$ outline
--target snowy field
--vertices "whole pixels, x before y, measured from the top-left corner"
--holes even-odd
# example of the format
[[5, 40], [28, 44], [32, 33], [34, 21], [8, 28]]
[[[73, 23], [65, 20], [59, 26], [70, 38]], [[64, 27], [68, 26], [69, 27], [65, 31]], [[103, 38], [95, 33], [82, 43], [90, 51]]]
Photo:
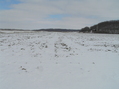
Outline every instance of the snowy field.
[[5, 33], [1, 32], [0, 35], [0, 89], [119, 89], [119, 35], [117, 34], [87, 34], [71, 32], [70, 33], [52, 32], [28, 32], [23, 33], [23, 32], [15, 33], [9, 32]]

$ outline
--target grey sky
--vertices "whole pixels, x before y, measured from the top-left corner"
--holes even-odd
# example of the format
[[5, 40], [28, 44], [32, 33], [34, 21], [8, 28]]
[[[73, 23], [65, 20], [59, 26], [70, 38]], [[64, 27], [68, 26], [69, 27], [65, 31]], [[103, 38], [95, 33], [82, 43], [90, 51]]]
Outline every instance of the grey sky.
[[[0, 28], [14, 28], [31, 29], [50, 28], [63, 28], [78, 29], [82, 28], [86, 26], [90, 26], [98, 23], [102, 21], [111, 20], [115, 20], [119, 19], [119, 4], [118, 6], [119, 0], [19, 0], [20, 2], [21, 3], [16, 3], [10, 4], [9, 9], [1, 9], [0, 12]], [[12, 0], [6, 0], [6, 2], [10, 2]]]

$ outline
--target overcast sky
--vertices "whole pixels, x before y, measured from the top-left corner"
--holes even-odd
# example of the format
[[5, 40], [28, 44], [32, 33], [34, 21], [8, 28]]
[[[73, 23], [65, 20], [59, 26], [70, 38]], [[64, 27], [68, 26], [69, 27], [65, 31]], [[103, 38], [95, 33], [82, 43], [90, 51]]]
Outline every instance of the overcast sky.
[[61, 28], [74, 29], [78, 29], [82, 28], [86, 26], [90, 26], [98, 23], [103, 21], [114, 20], [118, 20], [119, 18], [119, 0], [0, 0], [0, 28], [7, 28], [26, 29], [32, 29], [51, 28]]

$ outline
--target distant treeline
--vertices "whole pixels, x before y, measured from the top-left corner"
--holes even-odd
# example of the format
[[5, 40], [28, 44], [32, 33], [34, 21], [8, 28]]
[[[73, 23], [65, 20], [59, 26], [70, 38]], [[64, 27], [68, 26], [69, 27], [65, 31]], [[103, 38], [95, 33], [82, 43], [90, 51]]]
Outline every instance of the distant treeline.
[[7, 31], [25, 31], [22, 29], [0, 29], [0, 30]]
[[64, 29], [56, 28], [42, 29], [30, 30], [16, 29], [0, 29], [0, 30], [9, 31], [41, 31], [56, 32], [76, 32], [91, 33], [100, 33], [115, 34], [119, 34], [119, 20], [110, 20], [112, 21], [108, 21], [102, 22], [90, 27], [85, 27], [81, 29]]
[[33, 30], [36, 31], [43, 31], [56, 32], [79, 32], [80, 30], [68, 29], [59, 29], [55, 28], [57, 29], [51, 28], [49, 29], [45, 29]]
[[90, 27], [86, 27], [81, 29], [80, 32], [89, 33], [89, 32], [98, 33], [106, 33], [115, 34], [119, 34], [119, 20], [114, 20], [112, 21], [108, 21], [102, 22]]

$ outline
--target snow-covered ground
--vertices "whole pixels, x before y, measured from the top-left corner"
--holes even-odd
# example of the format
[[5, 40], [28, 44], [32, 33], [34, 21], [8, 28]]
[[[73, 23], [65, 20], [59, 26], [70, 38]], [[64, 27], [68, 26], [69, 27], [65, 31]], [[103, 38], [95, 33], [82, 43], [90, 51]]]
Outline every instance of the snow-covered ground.
[[19, 33], [2, 33], [4, 32], [0, 33], [0, 89], [119, 89], [119, 35], [117, 34], [87, 34], [71, 32], [70, 33], [52, 32], [37, 32]]

